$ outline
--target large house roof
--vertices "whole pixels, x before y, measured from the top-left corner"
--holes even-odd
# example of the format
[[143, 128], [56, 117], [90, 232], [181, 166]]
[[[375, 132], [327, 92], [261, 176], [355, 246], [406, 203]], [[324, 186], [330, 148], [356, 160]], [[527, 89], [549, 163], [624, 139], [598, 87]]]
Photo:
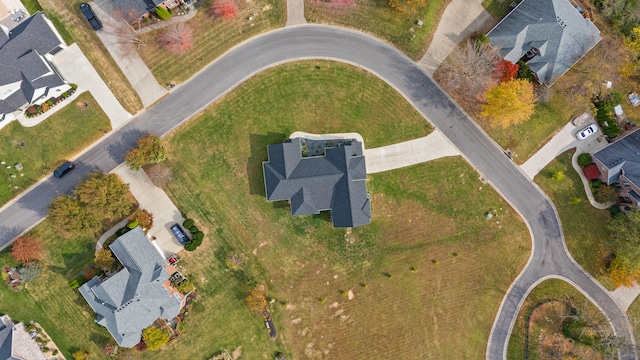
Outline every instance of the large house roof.
[[31, 103], [41, 96], [46, 94], [47, 89], [63, 85], [64, 81], [43, 56], [64, 45], [63, 41], [51, 26], [43, 13], [39, 12], [24, 20], [24, 21], [7, 33], [0, 30], [0, 120], [4, 119], [3, 114], [10, 113], [26, 103]]
[[608, 168], [608, 175], [607, 184], [611, 184], [617, 181], [620, 175], [624, 173], [625, 177], [632, 181], [635, 185], [640, 187], [640, 133], [637, 129], [621, 139], [609, 145], [603, 149], [593, 154], [592, 156]]
[[540, 83], [550, 86], [601, 40], [600, 31], [592, 22], [584, 18], [574, 6], [567, 0], [523, 0], [503, 19], [488, 33], [492, 45], [500, 48], [500, 53], [505, 59], [515, 63], [528, 51], [533, 47], [539, 49], [540, 53], [528, 61], [528, 65], [537, 75]]
[[179, 314], [181, 306], [181, 301], [176, 295], [170, 296], [162, 283], [169, 278], [169, 274], [165, 270], [167, 264], [139, 227], [137, 227], [118, 238], [110, 247], [113, 253], [124, 267], [120, 272], [102, 282], [97, 276], [80, 287], [80, 292], [96, 313], [96, 323], [106, 327], [120, 346], [127, 347], [132, 347], [139, 343], [141, 339], [142, 330], [149, 326], [158, 318], [171, 319]]
[[301, 151], [301, 138], [286, 139], [283, 144], [276, 144], [268, 146], [269, 161], [263, 163], [263, 169], [267, 201], [290, 200], [292, 215], [317, 214], [321, 211], [330, 210], [332, 221], [334, 227], [354, 227], [369, 224], [371, 217], [371, 210], [369, 198], [366, 188], [366, 169], [361, 143], [354, 141], [348, 142], [336, 147], [326, 148], [324, 156], [303, 157]]

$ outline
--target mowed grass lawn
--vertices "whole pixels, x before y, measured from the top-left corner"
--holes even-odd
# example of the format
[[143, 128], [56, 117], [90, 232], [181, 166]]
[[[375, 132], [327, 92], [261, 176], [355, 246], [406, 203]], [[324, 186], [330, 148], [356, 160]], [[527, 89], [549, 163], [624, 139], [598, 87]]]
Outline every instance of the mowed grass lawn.
[[[194, 17], [186, 23], [193, 29], [193, 48], [182, 54], [173, 54], [161, 47], [154, 38], [163, 30], [154, 31], [145, 35], [149, 45], [139, 50], [140, 55], [161, 85], [167, 86], [171, 83], [179, 83], [186, 80], [235, 45], [262, 32], [284, 26], [286, 19], [286, 9], [285, 0], [257, 0], [255, 1], [235, 1], [239, 8], [237, 17], [233, 19], [219, 19], [212, 16], [209, 7], [210, 1], [205, 1]], [[252, 20], [247, 19], [252, 16]]]
[[[374, 216], [371, 224], [348, 231], [332, 228], [327, 214], [292, 218], [288, 204], [265, 202], [261, 163], [267, 159], [267, 145], [280, 142], [295, 129], [319, 133], [359, 131], [370, 148], [424, 135], [427, 130], [424, 120], [392, 90], [363, 71], [332, 63], [305, 62], [274, 68], [252, 79], [166, 139], [174, 180], [167, 185], [169, 194], [184, 214], [195, 219], [207, 234], [204, 246], [185, 256], [181, 263], [193, 278], [202, 295], [182, 339], [169, 345], [168, 350], [190, 359], [212, 351], [242, 347], [243, 359], [268, 359], [278, 349], [293, 358], [322, 357], [364, 359], [398, 357], [410, 359], [483, 358], [490, 329], [504, 292], [526, 261], [530, 250], [530, 238], [522, 221], [492, 189], [478, 180], [478, 174], [460, 158], [450, 158], [370, 176], [368, 182]], [[278, 342], [270, 341], [258, 316], [250, 314], [244, 299], [253, 286], [265, 283], [268, 296], [278, 300], [271, 306], [278, 332]], [[249, 261], [242, 272], [226, 271], [224, 257], [232, 250], [244, 253]], [[485, 211], [497, 210], [499, 224], [485, 219]], [[352, 301], [341, 293], [350, 290], [356, 295]], [[147, 352], [144, 357], [151, 359], [160, 355]]]
[[[541, 171], [534, 180], [552, 200], [558, 210], [564, 233], [567, 246], [571, 254], [578, 263], [608, 289], [613, 289], [605, 268], [605, 243], [611, 236], [608, 226], [610, 219], [610, 214], [608, 210], [601, 210], [593, 208], [586, 197], [582, 183], [578, 175], [571, 165], [571, 158], [573, 154], [573, 150], [562, 154]], [[558, 181], [553, 178], [553, 174], [558, 171], [562, 171], [565, 175], [564, 180]]]
[[[426, 51], [430, 43], [444, 9], [449, 2], [448, 0], [427, 0], [425, 6], [420, 8], [414, 13], [401, 12], [390, 7], [386, 1], [376, 0], [354, 0], [354, 5], [346, 7], [336, 7], [333, 1], [313, 0], [304, 0], [306, 21], [313, 23], [324, 23], [353, 28], [370, 33], [389, 42], [415, 60], [419, 60]], [[423, 22], [422, 26], [416, 26], [417, 19]]]
[[[557, 300], [566, 303], [569, 296], [575, 306], [580, 306], [584, 309], [586, 303], [589, 313], [604, 316], [585, 296], [574, 287], [565, 281], [557, 279], [550, 279], [542, 282], [532, 290], [522, 307], [515, 324], [508, 344], [507, 355], [507, 359], [520, 360], [525, 358], [525, 336], [527, 329], [527, 324], [526, 319], [536, 305], [550, 299]], [[537, 342], [542, 328], [534, 326], [531, 326], [529, 334], [529, 359], [540, 359], [541, 355], [538, 350]]]
[[[12, 122], [0, 130], [0, 160], [6, 163], [0, 167], [0, 206], [4, 204], [49, 173], [62, 163], [98, 139], [111, 129], [110, 121], [90, 93], [86, 92], [80, 95], [77, 99], [34, 127], [24, 127], [17, 121]], [[77, 107], [74, 102], [85, 102], [89, 104], [88, 108]], [[17, 163], [22, 163], [23, 171], [18, 171], [12, 166]], [[19, 147], [18, 142], [23, 142], [25, 146]]]

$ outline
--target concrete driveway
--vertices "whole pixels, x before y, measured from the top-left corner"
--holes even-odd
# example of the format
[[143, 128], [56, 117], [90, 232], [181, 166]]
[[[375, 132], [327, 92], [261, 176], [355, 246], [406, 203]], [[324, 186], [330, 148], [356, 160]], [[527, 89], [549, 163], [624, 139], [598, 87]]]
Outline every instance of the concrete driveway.
[[167, 94], [168, 90], [161, 86], [157, 81], [149, 69], [135, 51], [128, 52], [124, 52], [121, 46], [117, 30], [127, 26], [121, 20], [117, 20], [111, 16], [113, 12], [112, 0], [97, 0], [92, 3], [92, 8], [103, 24], [103, 29], [97, 32], [98, 36], [121, 69], [138, 94], [145, 108], [153, 104]]
[[76, 93], [80, 93], [88, 90], [93, 96], [109, 118], [113, 129], [117, 129], [129, 120], [131, 116], [120, 104], [92, 65], [84, 55], [77, 45], [78, 44], [74, 44], [55, 55], [52, 61], [65, 80], [79, 85]]
[[382, 147], [369, 149], [365, 149], [364, 153], [367, 172], [368, 174], [386, 171], [413, 165], [443, 157], [461, 155], [458, 151], [441, 132], [436, 130], [428, 136], [404, 142]]
[[149, 231], [148, 236], [155, 237], [155, 242], [165, 253], [168, 257], [183, 250], [183, 246], [178, 241], [169, 228], [177, 223], [181, 225], [184, 220], [181, 214], [171, 200], [162, 189], [154, 185], [150, 179], [143, 170], [135, 171], [131, 170], [126, 164], [121, 164], [112, 172], [119, 176], [124, 182], [129, 184], [129, 189], [138, 202], [141, 209], [145, 209], [153, 214], [153, 226]]
[[457, 45], [463, 40], [475, 31], [485, 31], [496, 20], [483, 8], [481, 0], [452, 0], [445, 10], [439, 22], [430, 45], [422, 59], [418, 63], [429, 75], [433, 75], [435, 71]]
[[600, 129], [588, 138], [584, 140], [577, 140], [576, 133], [586, 127], [593, 122], [586, 123], [576, 128], [570, 121], [548, 142], [537, 152], [520, 167], [526, 175], [532, 180], [537, 174], [553, 160], [562, 153], [572, 148], [577, 148], [581, 152], [595, 153], [606, 146], [607, 142], [601, 138], [602, 133]]

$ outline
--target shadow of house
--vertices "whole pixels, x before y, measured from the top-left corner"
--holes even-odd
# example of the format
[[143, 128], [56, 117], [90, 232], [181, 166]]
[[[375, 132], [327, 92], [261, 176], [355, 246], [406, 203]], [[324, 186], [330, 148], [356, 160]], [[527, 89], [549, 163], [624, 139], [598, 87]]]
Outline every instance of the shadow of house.
[[512, 63], [516, 63], [520, 60], [526, 62], [537, 77], [540, 84], [550, 86], [588, 52], [601, 40], [600, 31], [591, 21], [587, 19], [567, 0], [523, 0], [488, 33], [491, 45], [498, 48], [501, 56]]
[[249, 134], [250, 153], [250, 157], [247, 161], [246, 169], [248, 178], [250, 195], [255, 195], [266, 196], [265, 191], [263, 178], [262, 163], [268, 160], [267, 152], [265, 152], [265, 149], [269, 144], [282, 142], [286, 138], [284, 134], [280, 133], [268, 133], [265, 135], [253, 134]]
[[333, 227], [351, 228], [369, 224], [371, 219], [370, 199], [366, 187], [366, 169], [361, 143], [356, 141], [347, 141], [334, 147], [325, 147], [319, 156], [308, 156], [304, 151], [307, 138], [286, 139], [282, 144], [268, 145], [268, 161], [262, 163], [267, 201], [289, 200], [292, 215], [301, 215], [318, 214], [322, 211], [330, 210]]
[[167, 287], [166, 282], [170, 277], [169, 266], [159, 252], [151, 243], [140, 228], [136, 227], [118, 238], [109, 246], [113, 253], [124, 267], [121, 271], [103, 281], [97, 277], [82, 285], [79, 289], [82, 295], [96, 313], [96, 323], [107, 328], [119, 346], [130, 348], [135, 346], [141, 341], [142, 331], [160, 318], [170, 320], [177, 316], [184, 305], [184, 298], [171, 287]]

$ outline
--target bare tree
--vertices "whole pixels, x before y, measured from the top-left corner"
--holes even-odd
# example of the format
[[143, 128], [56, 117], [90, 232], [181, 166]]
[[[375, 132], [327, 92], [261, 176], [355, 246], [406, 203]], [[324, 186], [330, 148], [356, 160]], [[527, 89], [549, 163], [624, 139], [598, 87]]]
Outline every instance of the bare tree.
[[496, 49], [487, 44], [479, 43], [475, 43], [471, 40], [467, 40], [464, 44], [455, 49], [442, 65], [440, 74], [438, 79], [448, 91], [474, 100], [475, 101], [482, 100], [483, 96], [487, 89], [497, 84], [496, 65], [499, 59]]
[[146, 47], [148, 43], [146, 37], [141, 33], [137, 31], [141, 26], [140, 18], [135, 16], [135, 14], [131, 11], [127, 12], [123, 10], [119, 9], [114, 12], [114, 17], [118, 22], [116, 27], [115, 34], [118, 43], [123, 54], [130, 55], [136, 52], [142, 47]]
[[180, 22], [168, 28], [159, 34], [157, 38], [161, 45], [169, 51], [175, 53], [185, 53], [193, 47], [192, 30], [189, 25]]

